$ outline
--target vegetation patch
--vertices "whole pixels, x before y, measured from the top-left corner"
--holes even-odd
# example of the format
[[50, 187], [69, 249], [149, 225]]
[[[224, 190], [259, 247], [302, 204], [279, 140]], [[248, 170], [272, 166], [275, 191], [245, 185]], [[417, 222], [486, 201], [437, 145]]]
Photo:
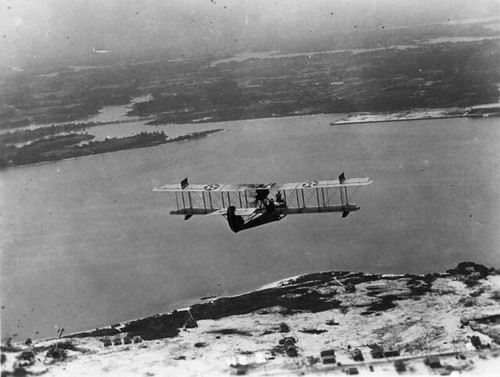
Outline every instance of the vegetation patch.
[[300, 329], [299, 331], [304, 333], [313, 334], [321, 334], [327, 332], [328, 332], [328, 330], [322, 329]]
[[382, 297], [381, 298], [381, 299], [375, 302], [370, 304], [366, 310], [366, 311], [362, 312], [361, 315], [369, 315], [374, 314], [378, 312], [390, 310], [398, 305], [393, 301], [398, 300], [402, 298], [398, 295], [387, 295]]
[[248, 336], [252, 336], [252, 334], [250, 332], [246, 331], [244, 331], [232, 328], [227, 328], [225, 329], [221, 329], [217, 330], [209, 331], [209, 333], [225, 335], [235, 335]]
[[408, 280], [406, 284], [410, 291], [410, 296], [421, 296], [431, 292], [433, 283], [439, 275], [436, 276], [429, 274], [424, 276], [413, 276]]
[[[94, 136], [87, 134], [72, 133], [68, 135], [58, 135], [36, 140], [29, 144], [20, 147], [6, 144], [0, 140], [0, 168], [31, 164], [85, 156], [113, 152], [123, 150], [154, 146], [166, 143], [181, 142], [201, 138], [213, 133], [221, 131], [221, 129], [216, 129], [191, 133], [177, 137], [172, 139], [168, 139], [164, 132], [142, 132], [136, 135], [119, 138], [109, 138], [99, 141], [93, 141]], [[87, 141], [89, 143], [80, 144]]]

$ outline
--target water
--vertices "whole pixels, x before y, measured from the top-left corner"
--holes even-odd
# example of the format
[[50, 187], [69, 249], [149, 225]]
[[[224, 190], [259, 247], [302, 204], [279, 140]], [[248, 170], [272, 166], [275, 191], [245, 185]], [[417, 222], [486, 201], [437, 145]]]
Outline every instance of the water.
[[[17, 333], [19, 339], [56, 336], [55, 326], [66, 328], [67, 332], [89, 329], [173, 309], [204, 296], [232, 294], [250, 290], [279, 279], [313, 271], [342, 270], [395, 273], [400, 272], [422, 273], [447, 270], [465, 259], [499, 268], [500, 188], [500, 135], [499, 118], [434, 120], [330, 126], [342, 114], [242, 121], [200, 125], [162, 126], [163, 131], [180, 130], [186, 133], [198, 128], [223, 128], [228, 131], [190, 142], [163, 145], [0, 171], [0, 200], [2, 337]], [[374, 183], [353, 193], [352, 200], [361, 206], [361, 210], [343, 219], [337, 214], [290, 216], [279, 222], [236, 234], [232, 233], [222, 217], [194, 217], [188, 221], [167, 214], [175, 202], [151, 189], [164, 183], [177, 182], [188, 176], [192, 183], [305, 181], [336, 177], [342, 170], [350, 177], [370, 176]]]
[[281, 53], [279, 51], [247, 52], [235, 54], [234, 56], [211, 62], [210, 66], [213, 67], [219, 64], [234, 62], [242, 62], [251, 59], [271, 59], [290, 58], [304, 56], [310, 57], [317, 55], [343, 53], [359, 54], [362, 53], [395, 49], [411, 49], [419, 47], [418, 45], [392, 45], [385, 47], [363, 48], [339, 49], [316, 52]]
[[486, 40], [493, 40], [500, 39], [500, 36], [482, 36], [480, 37], [443, 37], [433, 38], [426, 41], [422, 44], [430, 44], [449, 43], [468, 42], [472, 42]]
[[[132, 98], [129, 105], [123, 105], [105, 106], [95, 115], [91, 117], [67, 122], [60, 122], [45, 124], [34, 124], [22, 127], [18, 127], [13, 129], [0, 129], [0, 134], [14, 132], [18, 130], [32, 130], [53, 125], [57, 125], [74, 124], [90, 122], [102, 123], [120, 121], [125, 121], [130, 122], [137, 118], [137, 122], [131, 122], [131, 124], [135, 125], [135, 132], [131, 134], [127, 132], [121, 132], [118, 137], [129, 136], [143, 131], [148, 127], [144, 124], [148, 122], [147, 120], [141, 121], [139, 117], [130, 117], [126, 114], [131, 110], [134, 103], [137, 103], [151, 100], [153, 98], [150, 94]], [[95, 127], [89, 127], [88, 129], [94, 130], [101, 126], [97, 126]], [[114, 125], [120, 127], [122, 124]]]
[[[343, 53], [348, 53], [357, 54], [369, 52], [382, 51], [394, 49], [401, 50], [413, 49], [421, 47], [422, 45], [444, 43], [473, 42], [487, 40], [495, 40], [500, 38], [499, 36], [462, 37], [441, 37], [425, 40], [415, 41], [415, 44], [406, 44], [392, 45], [383, 47], [363, 48], [339, 49], [315, 52], [286, 53], [282, 54], [275, 50], [271, 51], [238, 53], [230, 57], [211, 62], [210, 66], [214, 67], [219, 64], [234, 62], [242, 62], [251, 59], [291, 58], [295, 57], [306, 56], [310, 57], [317, 55]], [[499, 24], [493, 24], [486, 26], [497, 31]]]

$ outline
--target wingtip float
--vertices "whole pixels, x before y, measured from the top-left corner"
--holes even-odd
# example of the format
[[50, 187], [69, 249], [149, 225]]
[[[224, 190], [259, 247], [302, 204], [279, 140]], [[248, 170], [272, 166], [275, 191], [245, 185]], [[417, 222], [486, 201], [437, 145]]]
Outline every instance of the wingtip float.
[[372, 183], [369, 178], [346, 178], [343, 172], [336, 180], [330, 180], [288, 183], [248, 184], [190, 184], [187, 178], [176, 184], [169, 184], [153, 189], [157, 192], [166, 192], [175, 195], [177, 209], [169, 213], [173, 215], [183, 215], [186, 221], [194, 215], [221, 215], [225, 217], [231, 230], [236, 233], [243, 230], [281, 220], [287, 215], [298, 214], [340, 212], [344, 218], [351, 212], [359, 210], [359, 206], [349, 202], [348, 188], [368, 185]]

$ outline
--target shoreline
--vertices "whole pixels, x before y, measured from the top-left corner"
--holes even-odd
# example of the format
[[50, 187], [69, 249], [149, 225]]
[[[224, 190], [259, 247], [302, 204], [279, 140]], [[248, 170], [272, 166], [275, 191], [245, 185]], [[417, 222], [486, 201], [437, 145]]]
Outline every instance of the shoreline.
[[[474, 107], [462, 108], [423, 109], [384, 113], [351, 113], [346, 118], [331, 122], [329, 126], [336, 126], [360, 124], [377, 123], [402, 122], [424, 120], [457, 119], [464, 118], [481, 119], [493, 117], [500, 117], [500, 106], [491, 108], [486, 105], [479, 105]], [[223, 131], [221, 129], [189, 133], [172, 139], [167, 138], [165, 141], [148, 145], [130, 147], [98, 153], [92, 153], [76, 156], [33, 163], [7, 166], [0, 168], [0, 170], [7, 169], [46, 164], [52, 162], [90, 156], [117, 152], [125, 150], [149, 147], [174, 142], [185, 142], [205, 136], [211, 133]], [[317, 113], [313, 114], [305, 114], [289, 115], [282, 117], [278, 117], [258, 118], [261, 119], [308, 117], [332, 115], [337, 113]], [[197, 122], [195, 123], [183, 123], [183, 125], [200, 124], [204, 122]], [[100, 125], [111, 124], [116, 122], [98, 124]], [[216, 124], [225, 122], [206, 122]], [[125, 120], [118, 123], [125, 123], [130, 122]], [[136, 135], [128, 138], [136, 137]]]
[[21, 366], [29, 374], [35, 375], [44, 373], [48, 376], [83, 375], [133, 376], [139, 373], [150, 375], [264, 375], [287, 375], [304, 374], [318, 376], [326, 374], [343, 375], [351, 370], [361, 374], [373, 372], [390, 376], [404, 367], [408, 375], [438, 375], [455, 371], [467, 376], [480, 375], [500, 365], [500, 271], [471, 262], [460, 262], [457, 267], [441, 273], [416, 274], [375, 274], [345, 271], [329, 271], [304, 274], [279, 280], [254, 291], [234, 296], [220, 297], [167, 313], [155, 315], [98, 329], [35, 341], [31, 346], [20, 344], [2, 344], [3, 370], [12, 375]]
[[[390, 113], [365, 113], [350, 115], [346, 118], [330, 123], [330, 126], [373, 123], [382, 123], [404, 121], [430, 120], [467, 118], [478, 119], [500, 116], [500, 109], [492, 111], [479, 113], [469, 113], [465, 108], [463, 114], [452, 114], [451, 111], [456, 112], [457, 110], [440, 109], [440, 110], [423, 109], [419, 110]], [[431, 112], [437, 112], [433, 115], [426, 115]], [[440, 115], [438, 111], [443, 111]], [[481, 109], [488, 110], [485, 108], [479, 108]]]
[[[63, 338], [77, 337], [81, 337], [86, 334], [93, 338], [92, 332], [99, 330], [122, 328], [131, 323], [139, 321], [146, 321], [161, 316], [173, 314], [175, 312], [190, 312], [193, 307], [199, 306], [216, 305], [226, 300], [239, 299], [245, 296], [262, 293], [269, 290], [279, 290], [290, 285], [294, 285], [303, 281], [315, 281], [318, 276], [320, 280], [325, 276], [333, 275], [334, 285], [341, 288], [346, 286], [339, 281], [363, 276], [362, 280], [375, 282], [379, 280], [396, 280], [404, 278], [413, 278], [417, 279], [434, 278], [442, 278], [453, 277], [454, 274], [458, 274], [461, 270], [465, 270], [465, 265], [472, 265], [476, 272], [481, 269], [480, 275], [485, 278], [489, 273], [500, 275], [500, 269], [496, 273], [493, 268], [489, 268], [472, 262], [460, 262], [456, 269], [451, 269], [445, 272], [436, 272], [424, 274], [394, 273], [395, 274], [375, 273], [370, 273], [351, 271], [327, 271], [311, 272], [297, 275], [278, 280], [261, 286], [253, 290], [246, 290], [232, 295], [214, 296], [183, 300], [178, 303], [185, 302], [185, 306], [176, 308], [169, 311], [155, 313], [141, 317], [128, 320], [104, 327], [74, 332], [63, 336]], [[40, 340], [49, 340], [54, 338]]]
[[[195, 140], [209, 136], [214, 133], [225, 131], [224, 129], [213, 129], [205, 131], [193, 132], [173, 138], [169, 138], [164, 135], [163, 140], [154, 140], [143, 145], [131, 146], [125, 146], [124, 148], [113, 150], [107, 150], [103, 152], [95, 151], [91, 153], [84, 154], [68, 157], [53, 159], [32, 163], [12, 165], [4, 166], [0, 167], [0, 171], [14, 168], [18, 168], [41, 165], [60, 161], [69, 160], [92, 156], [103, 155], [135, 149], [153, 147], [171, 143], [180, 143]], [[110, 142], [119, 141], [142, 136], [140, 135], [132, 135], [134, 136], [121, 138], [109, 139]], [[85, 151], [85, 147], [90, 146], [87, 144], [77, 148]], [[109, 142], [106, 140], [99, 143], [104, 143]], [[155, 133], [146, 133], [149, 135], [153, 135]]]

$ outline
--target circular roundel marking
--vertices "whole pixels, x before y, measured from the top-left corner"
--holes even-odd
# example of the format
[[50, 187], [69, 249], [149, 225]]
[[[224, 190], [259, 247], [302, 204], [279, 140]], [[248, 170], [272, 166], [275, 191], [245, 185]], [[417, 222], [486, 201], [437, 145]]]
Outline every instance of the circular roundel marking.
[[204, 186], [204, 190], [209, 191], [215, 190], [221, 186], [218, 184], [210, 184], [212, 185], [208, 185]]
[[304, 188], [310, 188], [318, 185], [319, 182], [317, 181], [309, 181], [311, 182], [306, 182], [301, 185]]

